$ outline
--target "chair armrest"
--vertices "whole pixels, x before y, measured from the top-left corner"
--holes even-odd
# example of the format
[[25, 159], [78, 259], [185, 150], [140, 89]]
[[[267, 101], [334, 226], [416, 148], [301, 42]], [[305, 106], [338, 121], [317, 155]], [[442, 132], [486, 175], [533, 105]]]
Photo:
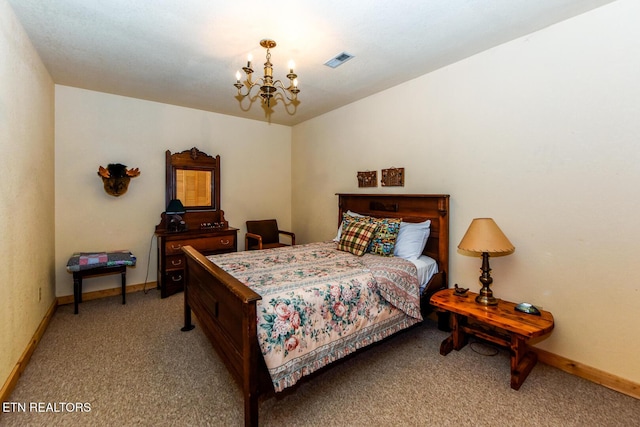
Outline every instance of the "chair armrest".
[[249, 239], [253, 239], [258, 241], [259, 250], [260, 249], [262, 249], [262, 238], [260, 235], [252, 233], [247, 232], [245, 235], [245, 250], [248, 250], [249, 246]]
[[295, 233], [287, 231], [282, 230], [278, 230], [278, 231], [280, 234], [284, 234], [290, 236], [291, 240], [291, 245], [295, 245]]

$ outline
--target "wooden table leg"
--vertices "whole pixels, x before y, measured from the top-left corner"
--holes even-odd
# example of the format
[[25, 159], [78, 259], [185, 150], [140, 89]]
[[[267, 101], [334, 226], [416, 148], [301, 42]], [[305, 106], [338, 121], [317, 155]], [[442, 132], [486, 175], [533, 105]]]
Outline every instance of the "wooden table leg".
[[81, 301], [82, 289], [81, 291], [82, 283], [82, 275], [78, 272], [74, 272], [73, 274], [74, 288], [74, 314], [78, 314], [78, 305]]
[[451, 319], [451, 324], [452, 330], [451, 335], [442, 342], [440, 348], [440, 355], [446, 355], [454, 349], [457, 351], [463, 348], [466, 344], [467, 336], [463, 329], [466, 322], [466, 317], [452, 312]]
[[122, 305], [126, 304], [126, 266], [124, 266], [121, 271], [121, 279], [122, 297]]
[[510, 362], [511, 366], [511, 388], [518, 391], [519, 389], [537, 362], [537, 354], [528, 350], [528, 347], [524, 338], [516, 335], [512, 333], [511, 340], [511, 347], [510, 345], [511, 358]]
[[445, 356], [453, 350], [453, 340], [452, 336], [450, 336], [446, 338], [446, 339], [442, 341], [440, 348], [440, 354], [444, 356]]

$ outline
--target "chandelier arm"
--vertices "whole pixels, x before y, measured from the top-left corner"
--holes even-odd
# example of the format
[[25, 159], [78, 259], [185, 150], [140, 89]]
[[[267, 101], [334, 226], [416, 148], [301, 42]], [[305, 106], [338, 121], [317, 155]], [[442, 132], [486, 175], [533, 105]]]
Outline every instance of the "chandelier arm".
[[[253, 96], [248, 96], [252, 94], [248, 93], [243, 95], [235, 96], [238, 101], [240, 106], [243, 111], [249, 111], [251, 107], [254, 103], [258, 102], [262, 105], [263, 101], [260, 96], [260, 92], [253, 94]], [[245, 109], [243, 106], [245, 100], [248, 100], [247, 105], [246, 103], [247, 107]]]
[[[273, 82], [273, 86], [279, 88], [277, 89], [281, 89], [285, 97], [290, 101], [297, 99], [297, 93], [290, 90], [294, 88], [293, 84], [292, 83], [289, 87], [285, 87], [281, 80], [275, 80], [277, 81]], [[290, 96], [287, 94], [292, 94], [292, 97], [288, 97]]]
[[281, 92], [277, 92], [275, 96], [274, 94], [274, 99], [277, 101], [281, 101], [281, 102], [284, 107], [287, 114], [292, 115], [297, 111], [297, 106], [299, 102], [296, 100], [288, 100], [291, 102], [287, 102]]
[[[274, 82], [274, 84], [279, 83], [281, 87], [292, 93], [296, 94], [300, 91], [297, 89], [297, 85], [294, 85], [294, 81], [297, 77], [297, 75], [293, 74], [289, 74], [288, 73], [287, 78], [289, 78], [289, 85], [288, 87], [284, 87], [284, 83], [279, 79]], [[295, 92], [291, 89], [296, 89], [296, 91]], [[296, 76], [292, 78], [288, 76]]]
[[[257, 86], [262, 86], [264, 83], [262, 78], [259, 78], [256, 82], [252, 82], [250, 78], [250, 76], [248, 76], [246, 80], [240, 84], [242, 86], [235, 85], [238, 89], [238, 94], [243, 97], [249, 96], [251, 93], [253, 88]], [[247, 90], [244, 94], [241, 92], [243, 87]]]

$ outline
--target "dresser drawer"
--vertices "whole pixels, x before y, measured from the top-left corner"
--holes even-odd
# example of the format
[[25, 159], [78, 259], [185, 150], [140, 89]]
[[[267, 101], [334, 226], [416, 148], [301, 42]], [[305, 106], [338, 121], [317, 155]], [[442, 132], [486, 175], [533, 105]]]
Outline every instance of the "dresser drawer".
[[168, 255], [170, 256], [166, 256], [166, 264], [165, 268], [168, 270], [182, 269], [185, 267], [186, 261], [184, 255]]
[[233, 252], [237, 250], [237, 229], [233, 228], [201, 230], [192, 230], [182, 233], [172, 233], [161, 230], [156, 232], [157, 237], [158, 261], [158, 273], [157, 280], [161, 293], [161, 297], [165, 298], [183, 290], [186, 282], [186, 256], [181, 249], [186, 246], [190, 246], [205, 256], [215, 254]]
[[166, 290], [170, 291], [170, 294], [183, 290], [185, 278], [185, 270], [176, 270], [174, 271], [169, 271], [163, 276], [164, 280], [164, 286]]
[[235, 244], [235, 233], [229, 235], [209, 237], [171, 241], [167, 241], [165, 245], [165, 250], [167, 255], [171, 255], [182, 254], [181, 248], [184, 246], [191, 246], [201, 252], [208, 252], [224, 250], [233, 248]]

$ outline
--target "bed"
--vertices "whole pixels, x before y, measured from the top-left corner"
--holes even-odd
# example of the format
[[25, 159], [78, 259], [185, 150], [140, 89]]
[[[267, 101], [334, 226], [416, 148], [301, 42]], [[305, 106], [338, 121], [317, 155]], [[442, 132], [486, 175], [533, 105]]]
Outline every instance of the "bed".
[[[359, 349], [418, 323], [431, 310], [428, 301], [433, 293], [447, 287], [449, 232], [449, 195], [375, 194], [338, 194], [338, 230], [343, 229], [343, 220], [359, 216], [396, 220], [401, 219], [402, 223], [418, 225], [430, 220], [429, 237], [420, 258], [436, 265], [425, 269], [433, 269], [423, 284], [416, 278], [407, 288], [421, 284], [417, 304], [410, 298], [405, 298], [404, 288], [382, 286], [387, 277], [392, 282], [420, 263], [408, 263], [402, 259], [369, 254], [360, 257], [335, 249], [337, 243], [329, 241], [286, 248], [221, 255], [208, 258], [189, 246], [183, 248], [187, 258], [184, 298], [184, 332], [193, 329], [192, 313], [231, 373], [243, 390], [245, 425], [258, 425], [259, 397], [291, 387], [303, 376], [334, 362], [337, 357], [350, 354]], [[370, 312], [383, 313], [381, 324], [368, 325], [347, 344], [347, 350], [336, 350], [332, 347], [322, 346], [302, 351], [297, 338], [287, 335], [289, 341], [279, 343], [278, 364], [274, 364], [274, 357], [268, 353], [265, 339], [275, 335], [273, 323], [274, 311], [289, 316], [287, 305], [281, 304], [284, 293], [273, 294], [261, 285], [266, 281], [280, 287], [279, 292], [290, 292], [295, 281], [290, 271], [284, 273], [273, 269], [275, 263], [290, 264], [295, 259], [301, 260], [297, 272], [315, 269], [325, 272], [324, 266], [352, 264], [367, 263], [359, 272], [341, 271], [338, 281], [327, 288], [351, 291], [350, 283], [363, 285], [360, 290], [380, 286], [374, 294], [386, 294], [381, 308], [367, 307], [361, 311], [372, 317]], [[348, 339], [335, 326], [328, 335], [340, 341]], [[291, 359], [307, 360], [302, 368], [291, 367]], [[317, 364], [309, 358], [312, 353], [319, 353], [325, 362]], [[321, 292], [315, 288], [314, 295], [329, 298], [332, 291]], [[312, 277], [302, 274], [302, 281], [317, 285]], [[357, 305], [361, 308], [370, 302], [363, 296]], [[339, 315], [348, 315], [343, 306], [336, 306]], [[318, 331], [307, 331], [309, 336], [318, 337]], [[372, 280], [370, 274], [376, 274], [378, 269], [381, 273]], [[299, 352], [287, 360], [287, 353]], [[280, 373], [279, 378], [274, 376], [275, 371]], [[397, 298], [389, 300], [387, 294]], [[300, 318], [293, 323], [300, 324]]]

